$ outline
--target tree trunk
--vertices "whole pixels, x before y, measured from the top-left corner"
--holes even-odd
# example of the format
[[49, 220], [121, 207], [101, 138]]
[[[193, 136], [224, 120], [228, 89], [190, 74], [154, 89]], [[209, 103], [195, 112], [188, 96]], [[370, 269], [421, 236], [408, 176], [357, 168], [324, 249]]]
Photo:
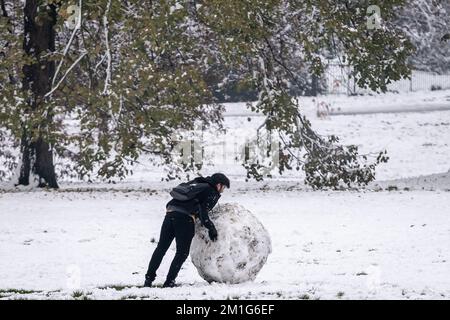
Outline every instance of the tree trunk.
[[[29, 112], [31, 116], [35, 113], [39, 113], [45, 102], [44, 99], [45, 94], [51, 90], [51, 85], [55, 70], [55, 62], [39, 56], [55, 49], [55, 34], [54, 27], [56, 23], [56, 9], [55, 5], [42, 5], [40, 0], [26, 0], [24, 11], [24, 49], [25, 53], [36, 60], [31, 64], [24, 66], [23, 70], [24, 76], [23, 83], [23, 87], [28, 93]], [[54, 188], [58, 188], [53, 160], [53, 154], [52, 147], [45, 141], [43, 133], [51, 122], [53, 117], [48, 116], [38, 124], [40, 125], [33, 125], [33, 128], [29, 128], [24, 123], [22, 142], [22, 161], [19, 180], [19, 184], [28, 185], [29, 183], [30, 170], [39, 177], [39, 185]]]
[[40, 179], [39, 184], [40, 187], [44, 187], [47, 186], [51, 188], [58, 188], [53, 160], [53, 153], [51, 149], [50, 145], [41, 138], [39, 138], [34, 144], [34, 148], [36, 156], [34, 167], [34, 172], [38, 174]]
[[312, 76], [311, 93], [312, 96], [317, 96], [318, 94], [319, 89], [318, 86], [318, 77], [317, 75], [313, 73]]
[[23, 129], [23, 132], [21, 142], [21, 148], [22, 158], [21, 163], [20, 174], [18, 184], [21, 185], [29, 185], [29, 179], [31, 167], [30, 145], [27, 138], [27, 133], [25, 129]]
[[2, 12], [3, 17], [7, 18], [8, 16], [6, 9], [5, 2], [4, 0], [0, 0], [0, 4]]

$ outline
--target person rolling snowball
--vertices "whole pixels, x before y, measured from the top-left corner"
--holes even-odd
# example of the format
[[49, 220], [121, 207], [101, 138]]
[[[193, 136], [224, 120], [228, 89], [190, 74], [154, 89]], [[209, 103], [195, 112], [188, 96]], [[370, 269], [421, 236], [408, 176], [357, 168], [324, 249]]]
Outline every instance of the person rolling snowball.
[[191, 244], [190, 257], [200, 276], [209, 283], [213, 282], [231, 284], [237, 284], [249, 281], [254, 281], [260, 271], [266, 263], [272, 250], [271, 239], [270, 235], [262, 223], [257, 216], [243, 206], [237, 203], [221, 203], [212, 210], [209, 214], [210, 219], [213, 221], [220, 234], [219, 240], [213, 243], [208, 240], [208, 236], [205, 229], [201, 227], [199, 223], [196, 223], [196, 232]]
[[208, 213], [217, 203], [219, 199], [226, 188], [230, 188], [230, 181], [223, 173], [217, 173], [206, 177], [198, 177], [186, 183], [181, 183], [170, 192], [172, 198], [166, 205], [166, 215], [162, 224], [159, 241], [157, 246], [152, 255], [145, 278], [144, 287], [151, 287], [156, 277], [156, 272], [160, 265], [164, 257], [174, 238], [176, 242], [176, 253], [173, 259], [163, 286], [164, 288], [176, 286], [175, 280], [183, 264], [189, 255], [191, 243], [195, 233], [195, 221], [198, 217], [201, 223], [208, 231], [208, 235], [211, 241], [217, 241], [218, 234], [214, 224], [209, 218]]

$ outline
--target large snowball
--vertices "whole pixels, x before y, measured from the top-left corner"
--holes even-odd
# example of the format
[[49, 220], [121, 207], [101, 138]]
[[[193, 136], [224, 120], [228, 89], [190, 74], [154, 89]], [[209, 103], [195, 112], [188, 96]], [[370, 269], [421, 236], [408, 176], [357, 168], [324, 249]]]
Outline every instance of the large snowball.
[[210, 218], [214, 223], [218, 232], [218, 240], [214, 242], [210, 241], [207, 228], [201, 226], [198, 220], [196, 226], [196, 231], [191, 248], [191, 258], [201, 277], [209, 282], [217, 282], [234, 284], [256, 279], [255, 278], [267, 260], [268, 256], [271, 251], [271, 242], [269, 234], [259, 220], [249, 211], [239, 204], [219, 204], [209, 214]]

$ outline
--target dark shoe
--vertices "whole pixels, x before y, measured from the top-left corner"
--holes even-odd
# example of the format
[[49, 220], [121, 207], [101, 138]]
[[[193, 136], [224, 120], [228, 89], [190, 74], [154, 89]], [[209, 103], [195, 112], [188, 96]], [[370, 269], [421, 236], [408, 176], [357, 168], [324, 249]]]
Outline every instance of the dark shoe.
[[152, 287], [152, 282], [150, 281], [145, 280], [144, 285], [144, 287]]
[[144, 284], [144, 287], [152, 287], [152, 280], [146, 277]]
[[175, 282], [174, 280], [170, 281], [166, 281], [163, 285], [163, 288], [171, 288], [178, 287], [178, 286]]

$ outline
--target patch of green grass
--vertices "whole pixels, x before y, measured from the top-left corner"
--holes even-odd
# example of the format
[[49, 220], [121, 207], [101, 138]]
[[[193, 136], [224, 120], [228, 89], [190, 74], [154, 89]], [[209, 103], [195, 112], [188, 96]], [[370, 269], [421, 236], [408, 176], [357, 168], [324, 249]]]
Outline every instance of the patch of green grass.
[[113, 289], [117, 291], [121, 291], [125, 289], [134, 288], [139, 288], [143, 286], [122, 285], [107, 285], [105, 286], [99, 287], [99, 289]]
[[72, 293], [72, 297], [76, 299], [79, 298], [80, 298], [84, 295], [83, 291], [77, 291], [79, 290], [75, 291]]
[[10, 289], [0, 289], [0, 294], [10, 294], [8, 295], [15, 294], [26, 294], [39, 293], [43, 291], [28, 290], [20, 289], [16, 289], [12, 288]]
[[57, 293], [62, 291], [60, 290], [51, 290], [53, 291], [49, 291], [45, 294], [46, 296], [47, 297], [51, 297], [52, 293]]
[[93, 300], [88, 296], [93, 294], [91, 293], [93, 292], [86, 292], [86, 293], [82, 291], [77, 290], [72, 293], [72, 297], [77, 300]]

